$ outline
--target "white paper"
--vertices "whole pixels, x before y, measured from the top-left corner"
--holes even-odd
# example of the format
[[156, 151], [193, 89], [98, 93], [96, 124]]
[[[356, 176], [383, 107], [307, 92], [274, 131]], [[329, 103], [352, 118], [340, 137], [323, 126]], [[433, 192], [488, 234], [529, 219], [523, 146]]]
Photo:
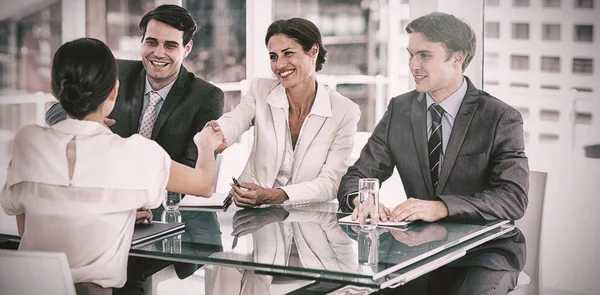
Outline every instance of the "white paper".
[[[403, 228], [408, 226], [411, 222], [404, 221], [398, 222], [390, 222], [392, 221], [385, 222], [379, 221], [378, 226], [387, 227], [392, 227]], [[359, 224], [359, 220], [352, 220], [352, 215], [348, 215], [344, 217], [340, 219], [339, 218], [339, 223], [350, 224]]]

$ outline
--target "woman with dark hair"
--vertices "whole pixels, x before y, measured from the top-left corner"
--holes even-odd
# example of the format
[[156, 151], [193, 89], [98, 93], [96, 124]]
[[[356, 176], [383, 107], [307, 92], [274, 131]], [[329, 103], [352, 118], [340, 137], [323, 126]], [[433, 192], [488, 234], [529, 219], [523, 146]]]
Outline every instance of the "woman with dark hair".
[[241, 184], [246, 190], [233, 186], [233, 200], [238, 207], [251, 207], [267, 204], [323, 202], [334, 200], [341, 177], [346, 171], [360, 115], [359, 107], [350, 100], [316, 80], [316, 72], [322, 69], [327, 52], [324, 47], [319, 29], [311, 21], [300, 18], [292, 18], [285, 20], [277, 20], [270, 25], [266, 33], [265, 42], [269, 52], [271, 69], [276, 79], [259, 78], [252, 81], [249, 89], [237, 107], [217, 120], [207, 123], [215, 128], [220, 127], [224, 136], [224, 142], [217, 151], [222, 151], [228, 143], [234, 143], [250, 127], [254, 127], [254, 144], [247, 163], [240, 177]]
[[13, 155], [8, 171], [6, 184], [0, 196], [0, 200], [6, 213], [17, 216], [17, 223], [21, 239], [19, 250], [66, 252], [76, 289], [100, 293], [111, 292], [103, 288], [120, 287], [125, 283], [127, 258], [138, 208], [157, 208], [161, 203], [166, 190], [209, 197], [215, 186], [216, 170], [213, 152], [222, 141], [222, 135], [207, 128], [193, 137], [199, 154], [195, 169], [173, 162], [168, 155], [157, 143], [137, 134], [125, 139], [113, 133], [102, 122], [114, 107], [119, 85], [117, 63], [109, 48], [97, 39], [81, 38], [64, 44], [55, 53], [52, 68], [52, 91], [68, 115], [67, 119], [48, 128], [35, 125], [25, 126], [15, 135]]

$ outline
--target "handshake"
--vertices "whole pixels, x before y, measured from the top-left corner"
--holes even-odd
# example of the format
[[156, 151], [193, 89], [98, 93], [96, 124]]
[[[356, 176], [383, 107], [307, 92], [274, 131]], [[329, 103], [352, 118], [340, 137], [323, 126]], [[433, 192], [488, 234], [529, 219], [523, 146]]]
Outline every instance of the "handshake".
[[194, 137], [194, 143], [199, 147], [203, 146], [208, 147], [216, 153], [219, 154], [223, 152], [227, 147], [227, 143], [219, 125], [216, 120], [208, 121], [201, 132], [197, 133]]

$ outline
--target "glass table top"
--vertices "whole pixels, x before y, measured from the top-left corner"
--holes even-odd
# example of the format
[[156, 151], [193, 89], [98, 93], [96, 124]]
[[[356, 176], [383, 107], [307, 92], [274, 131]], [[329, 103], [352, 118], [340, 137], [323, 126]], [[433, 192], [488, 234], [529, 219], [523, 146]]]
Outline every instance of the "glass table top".
[[507, 231], [505, 220], [482, 225], [449, 223], [416, 223], [405, 229], [381, 229], [368, 231], [356, 226], [338, 224], [338, 219], [346, 215], [336, 213], [337, 204], [317, 204], [305, 206], [273, 206], [266, 208], [229, 211], [184, 211], [169, 211], [155, 212], [155, 220], [186, 222], [185, 231], [160, 238], [132, 247], [130, 255], [182, 262], [226, 266], [253, 270], [258, 273], [277, 274], [306, 278], [317, 278], [379, 287], [387, 280], [387, 276], [394, 273], [404, 274], [408, 271], [445, 257], [468, 242], [484, 241]]

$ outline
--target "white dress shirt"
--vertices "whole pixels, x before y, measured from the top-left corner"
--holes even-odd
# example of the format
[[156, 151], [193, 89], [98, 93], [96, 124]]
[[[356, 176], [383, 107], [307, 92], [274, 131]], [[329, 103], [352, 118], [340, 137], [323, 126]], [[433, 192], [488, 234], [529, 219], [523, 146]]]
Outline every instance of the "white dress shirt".
[[19, 249], [24, 250], [60, 252], [66, 252], [74, 282], [91, 282], [104, 287], [120, 287], [126, 282], [126, 265], [135, 222], [136, 208], [157, 208], [161, 203], [169, 176], [171, 160], [167, 153], [155, 142], [136, 134], [128, 138], [122, 138], [103, 125], [95, 122], [68, 119], [49, 128], [33, 125], [22, 128], [15, 137], [12, 159], [8, 169], [7, 182], [0, 196], [2, 206], [8, 215], [25, 214], [25, 226]]

